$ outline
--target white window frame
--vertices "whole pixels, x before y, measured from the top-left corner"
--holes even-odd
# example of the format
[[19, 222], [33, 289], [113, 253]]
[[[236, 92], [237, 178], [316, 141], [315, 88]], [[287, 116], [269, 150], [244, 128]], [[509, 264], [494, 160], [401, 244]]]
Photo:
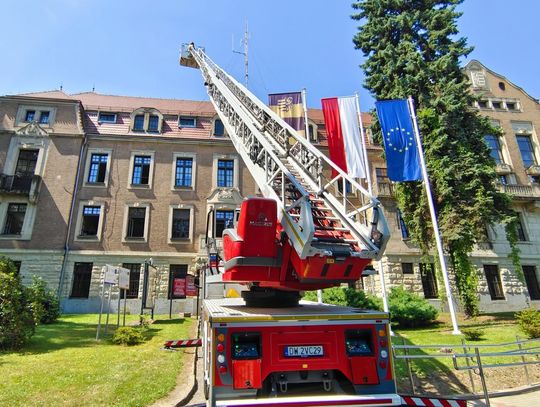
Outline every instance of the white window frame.
[[[81, 201], [79, 204], [79, 208], [75, 231], [76, 231], [74, 239], [76, 241], [82, 242], [86, 242], [101, 241], [103, 224], [104, 223], [105, 207], [105, 202], [98, 202], [90, 200], [85, 201]], [[81, 236], [81, 231], [83, 223], [83, 210], [85, 206], [100, 206], [100, 214], [98, 224], [98, 228], [96, 236], [89, 236], [85, 237]]]
[[10, 204], [21, 204], [23, 203], [27, 205], [25, 215], [20, 235], [6, 235], [0, 234], [0, 240], [31, 240], [32, 232], [37, 210], [36, 205], [32, 204], [27, 200], [19, 198], [13, 198], [0, 203], [0, 233], [4, 233], [3, 232], [7, 218], [7, 211]]
[[[90, 148], [87, 152], [86, 162], [83, 183], [83, 185], [87, 187], [98, 188], [108, 187], [109, 181], [110, 171], [112, 159], [112, 149], [94, 148]], [[92, 154], [108, 154], [108, 158], [107, 162], [105, 175], [103, 183], [94, 183], [88, 182], [88, 178], [91, 164], [91, 160]]]
[[[150, 203], [144, 203], [136, 202], [125, 205], [122, 238], [122, 243], [147, 243], [148, 239], [149, 226], [150, 214]], [[128, 226], [129, 216], [129, 208], [145, 208], [145, 215], [144, 234], [143, 238], [137, 238], [127, 237]]]
[[[172, 168], [171, 191], [178, 191], [195, 190], [196, 182], [196, 171], [197, 165], [196, 160], [197, 156], [196, 153], [188, 152], [173, 152]], [[182, 186], [176, 186], [176, 163], [178, 158], [192, 158], [192, 185], [188, 187]]]
[[[30, 110], [34, 110], [36, 112], [35, 121], [39, 126], [44, 127], [52, 127], [55, 122], [56, 114], [56, 107], [41, 105], [19, 105], [16, 118], [16, 126], [24, 126], [30, 124], [26, 120], [26, 112]], [[39, 122], [39, 120], [43, 111], [49, 111], [49, 119], [48, 123], [43, 124]]]
[[[194, 205], [190, 204], [173, 204], [169, 206], [168, 229], [168, 234], [167, 239], [169, 244], [179, 244], [192, 243], [193, 241], [194, 221]], [[189, 228], [189, 238], [172, 238], [172, 228], [173, 214], [175, 209], [184, 209], [190, 211], [189, 219], [190, 223]]]
[[[129, 171], [128, 182], [127, 189], [151, 189], [153, 185], [153, 180], [154, 168], [155, 158], [154, 160], [155, 153], [154, 151], [140, 150], [136, 150], [131, 152]], [[150, 156], [151, 161], [150, 163], [148, 184], [133, 184], [133, 176], [134, 162], [135, 156]]]
[[320, 142], [318, 134], [318, 125], [313, 121], [309, 119], [308, 120], [308, 129], [311, 127], [313, 130], [313, 134], [309, 133], [310, 140], [308, 141], [312, 144], [319, 144]]
[[[213, 161], [212, 182], [213, 188], [238, 188], [239, 184], [239, 158], [237, 154], [223, 154], [213, 153]], [[233, 187], [218, 187], [217, 183], [218, 161], [221, 160], [234, 160], [233, 169], [234, 173], [233, 174]]]
[[[118, 116], [117, 113], [105, 111], [99, 111], [98, 114], [97, 122], [100, 124], [104, 123], [111, 124], [116, 124]], [[112, 115], [114, 116], [114, 120], [101, 120], [100, 118], [102, 113], [105, 114]]]
[[[152, 108], [140, 108], [133, 111], [130, 116], [130, 131], [134, 133], [138, 133], [161, 134], [162, 132], [162, 128], [164, 119], [163, 115], [159, 110]], [[158, 127], [157, 131], [148, 131], [149, 123], [149, 116], [158, 116]], [[144, 116], [143, 129], [141, 130], [135, 130], [134, 128], [135, 116], [142, 115]]]
[[[195, 116], [191, 116], [179, 115], [178, 120], [178, 127], [181, 128], [196, 128], [197, 126], [197, 117]], [[181, 119], [192, 119], [193, 121], [193, 125], [181, 125], [180, 123]]]

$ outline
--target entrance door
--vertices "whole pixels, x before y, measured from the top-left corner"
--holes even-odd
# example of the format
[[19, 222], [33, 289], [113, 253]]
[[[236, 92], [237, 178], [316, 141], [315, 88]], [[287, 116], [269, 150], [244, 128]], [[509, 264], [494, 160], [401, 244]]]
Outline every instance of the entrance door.
[[434, 299], [438, 298], [438, 289], [435, 275], [435, 271], [434, 264], [430, 263], [428, 264], [420, 263], [420, 271], [423, 289], [424, 293], [424, 297], [427, 299]]

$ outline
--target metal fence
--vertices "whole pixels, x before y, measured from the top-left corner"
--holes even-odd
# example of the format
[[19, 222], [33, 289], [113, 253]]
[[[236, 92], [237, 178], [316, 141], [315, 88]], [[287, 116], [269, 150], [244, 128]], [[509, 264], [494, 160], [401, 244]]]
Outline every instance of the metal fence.
[[530, 365], [540, 365], [540, 339], [521, 340], [516, 336], [516, 341], [507, 343], [478, 345], [478, 344], [467, 344], [463, 339], [461, 344], [443, 345], [405, 345], [405, 344], [392, 346], [394, 361], [404, 360], [413, 396], [416, 395], [415, 382], [412, 365], [415, 360], [422, 360], [452, 358], [452, 368], [458, 371], [467, 371], [470, 381], [472, 393], [476, 394], [474, 375], [479, 376], [482, 387], [482, 393], [485, 400], [486, 406], [490, 407], [490, 394], [486, 381], [484, 369], [522, 366], [527, 385], [533, 385], [528, 367]]

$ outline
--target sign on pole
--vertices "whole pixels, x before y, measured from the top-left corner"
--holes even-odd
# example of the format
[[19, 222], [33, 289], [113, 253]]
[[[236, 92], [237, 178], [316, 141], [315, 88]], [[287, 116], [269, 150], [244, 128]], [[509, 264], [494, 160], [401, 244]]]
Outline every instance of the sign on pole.
[[118, 284], [120, 289], [128, 290], [129, 289], [130, 271], [130, 270], [126, 268], [119, 267], [117, 268], [118, 272]]
[[185, 298], [186, 294], [186, 280], [183, 278], [174, 278], [173, 283], [173, 296], [177, 298]]
[[109, 284], [118, 284], [118, 268], [107, 264], [103, 268], [105, 272], [104, 279], [104, 283]]
[[195, 285], [195, 277], [192, 275], [187, 275], [186, 278], [186, 288], [185, 292], [186, 296], [197, 296], [198, 291]]

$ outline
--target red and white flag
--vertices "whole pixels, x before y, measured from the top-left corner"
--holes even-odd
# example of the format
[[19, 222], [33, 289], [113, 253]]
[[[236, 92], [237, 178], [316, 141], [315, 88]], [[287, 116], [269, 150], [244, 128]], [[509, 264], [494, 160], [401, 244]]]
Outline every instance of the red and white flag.
[[[364, 149], [359, 128], [359, 113], [357, 109], [356, 98], [354, 97], [330, 98], [321, 99], [327, 134], [330, 158], [336, 165], [351, 176], [359, 178], [366, 178], [366, 165], [363, 152]], [[333, 177], [337, 175], [333, 169]]]

